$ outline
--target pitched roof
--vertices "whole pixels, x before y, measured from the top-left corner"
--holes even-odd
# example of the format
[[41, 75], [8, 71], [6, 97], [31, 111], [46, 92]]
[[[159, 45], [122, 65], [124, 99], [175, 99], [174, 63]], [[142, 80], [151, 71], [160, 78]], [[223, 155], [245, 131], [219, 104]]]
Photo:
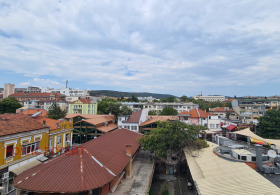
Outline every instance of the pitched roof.
[[110, 123], [112, 124], [109, 124], [106, 126], [97, 127], [97, 129], [105, 133], [106, 133], [118, 128], [118, 125], [114, 123]]
[[48, 113], [45, 109], [40, 109], [34, 108], [36, 109], [27, 109], [20, 113], [27, 115], [32, 115], [38, 112], [41, 112], [40, 116], [47, 116], [47, 112]]
[[184, 112], [184, 114], [187, 114], [191, 116], [189, 117], [196, 118], [208, 118], [206, 117], [211, 116], [211, 114], [204, 111], [198, 108], [195, 108], [193, 109], [188, 112], [187, 112], [184, 111], [178, 114], [180, 115]]
[[131, 114], [126, 122], [125, 120], [124, 123], [139, 123], [141, 115], [143, 110], [142, 109], [138, 111]]
[[126, 155], [126, 145], [128, 144], [132, 146], [132, 155], [136, 152], [139, 147], [138, 137], [139, 139], [143, 135], [124, 129], [118, 129], [118, 130], [108, 133], [90, 141], [80, 145], [78, 154], [69, 152], [54, 158], [34, 167], [24, 172], [15, 178], [14, 183], [16, 187], [27, 191], [54, 192], [75, 193], [98, 188], [103, 186], [111, 181], [122, 172], [130, 160], [130, 156]]
[[[100, 124], [114, 120], [115, 120], [115, 116], [113, 115], [94, 115], [90, 117], [93, 117], [88, 119], [82, 120], [82, 121], [87, 122], [91, 124], [96, 125]], [[81, 122], [81, 121], [79, 121], [74, 124]]]
[[47, 127], [42, 124], [29, 116], [22, 114], [3, 114], [1, 115], [0, 116], [0, 136], [7, 135], [9, 135], [19, 133], [36, 130], [43, 129]]
[[149, 119], [144, 122], [139, 125], [142, 126], [143, 126], [154, 123], [158, 121], [162, 121], [173, 120], [178, 120], [178, 116], [160, 116], [156, 115], [154, 116], [150, 116], [147, 118]]
[[93, 102], [92, 101], [91, 99], [84, 98], [80, 98], [80, 99], [72, 102], [69, 104], [73, 104], [79, 101], [80, 101], [85, 104], [89, 104]]
[[68, 119], [74, 118], [78, 116], [79, 116], [86, 119], [92, 119], [101, 117], [106, 116], [113, 116], [114, 118], [114, 115], [99, 115], [87, 114], [83, 114], [78, 113], [74, 114], [68, 114], [64, 117]]
[[44, 120], [46, 124], [46, 125], [50, 127], [50, 130], [53, 130], [58, 129], [57, 124], [58, 123], [62, 121], [58, 120], [52, 119], [45, 117], [35, 117], [34, 119], [41, 123], [42, 125]]
[[234, 125], [230, 125], [225, 128], [230, 131], [234, 130], [237, 126]]

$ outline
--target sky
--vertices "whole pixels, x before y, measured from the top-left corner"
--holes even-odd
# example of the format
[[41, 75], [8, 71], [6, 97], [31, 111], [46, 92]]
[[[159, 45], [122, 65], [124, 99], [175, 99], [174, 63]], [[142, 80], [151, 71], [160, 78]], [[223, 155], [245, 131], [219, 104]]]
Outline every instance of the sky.
[[69, 87], [76, 88], [98, 90], [104, 89], [134, 92], [149, 92], [170, 94], [178, 96], [186, 95], [191, 96], [200, 94], [209, 95], [245, 96], [250, 95], [255, 96], [260, 95], [265, 96], [280, 95], [280, 0], [257, 1], [249, 0], [236, 1], [224, 0], [174, 0], [170, 1], [162, 0], [104, 0], [100, 1], [90, 0], [0, 0], [0, 88], [6, 83], [13, 83], [18, 87], [35, 86], [61, 88], [65, 86], [65, 81], [69, 80]]

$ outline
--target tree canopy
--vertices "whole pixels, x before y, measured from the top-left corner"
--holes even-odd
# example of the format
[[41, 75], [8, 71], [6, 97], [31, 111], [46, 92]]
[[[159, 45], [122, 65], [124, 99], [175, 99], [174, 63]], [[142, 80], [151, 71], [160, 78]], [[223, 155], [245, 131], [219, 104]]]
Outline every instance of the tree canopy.
[[180, 98], [181, 103], [182, 102], [186, 102], [188, 99], [188, 97], [184, 95], [181, 97]]
[[171, 160], [169, 158], [176, 159], [177, 163], [181, 162], [184, 158], [184, 153], [183, 149], [187, 146], [202, 148], [208, 146], [206, 141], [198, 138], [199, 131], [207, 129], [203, 126], [197, 125], [189, 125], [185, 123], [177, 121], [164, 121], [162, 122], [158, 122], [157, 128], [150, 130], [149, 134], [145, 134], [140, 140], [141, 145], [144, 150], [150, 151], [154, 153], [157, 160], [167, 163]]
[[278, 109], [273, 109], [265, 112], [264, 116], [260, 117], [259, 119], [259, 123], [257, 127], [257, 134], [262, 137], [264, 138], [279, 139], [280, 139], [280, 110]]
[[12, 97], [7, 97], [9, 98], [5, 98], [1, 101], [0, 102], [0, 114], [9, 113], [16, 113], [16, 109], [20, 108], [21, 107], [23, 106], [21, 104], [16, 98]]
[[67, 111], [66, 110], [62, 110], [56, 103], [55, 101], [50, 107], [48, 111], [48, 115], [47, 113], [48, 118], [54, 119], [58, 120], [56, 119], [61, 119], [65, 117], [67, 113]]
[[154, 110], [150, 110], [148, 113], [148, 115], [157, 115], [157, 112]]
[[131, 115], [133, 111], [128, 107], [124, 105], [124, 106], [121, 107], [119, 115]]
[[167, 115], [165, 116], [172, 115], [177, 115], [178, 114], [177, 110], [171, 107], [167, 107], [163, 108], [163, 109], [160, 113], [159, 115]]

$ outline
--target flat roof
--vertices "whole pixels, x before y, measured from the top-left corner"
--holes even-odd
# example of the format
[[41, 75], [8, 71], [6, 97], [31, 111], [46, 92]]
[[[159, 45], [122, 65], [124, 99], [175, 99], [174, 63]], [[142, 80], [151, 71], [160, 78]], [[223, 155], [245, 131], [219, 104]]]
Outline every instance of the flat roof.
[[217, 155], [213, 153], [213, 149], [219, 145], [209, 142], [208, 141], [209, 147], [201, 150], [198, 150], [187, 148], [184, 149], [186, 158], [189, 166], [192, 177], [196, 184], [201, 195], [217, 195], [222, 194], [233, 195], [240, 194], [238, 195], [259, 194], [280, 194], [280, 189], [272, 183], [259, 174], [243, 162], [237, 162], [226, 160], [217, 156]]
[[240, 155], [254, 155], [254, 154], [247, 150], [243, 149], [232, 149], [232, 151], [233, 151]]

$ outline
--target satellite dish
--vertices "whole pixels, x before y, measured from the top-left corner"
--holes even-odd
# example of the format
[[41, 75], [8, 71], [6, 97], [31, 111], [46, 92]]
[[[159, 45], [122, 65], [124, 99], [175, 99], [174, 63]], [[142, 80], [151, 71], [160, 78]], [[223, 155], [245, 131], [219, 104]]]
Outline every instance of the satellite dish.
[[276, 153], [274, 150], [269, 150], [267, 153], [268, 156], [272, 158], [275, 158], [277, 154]]

